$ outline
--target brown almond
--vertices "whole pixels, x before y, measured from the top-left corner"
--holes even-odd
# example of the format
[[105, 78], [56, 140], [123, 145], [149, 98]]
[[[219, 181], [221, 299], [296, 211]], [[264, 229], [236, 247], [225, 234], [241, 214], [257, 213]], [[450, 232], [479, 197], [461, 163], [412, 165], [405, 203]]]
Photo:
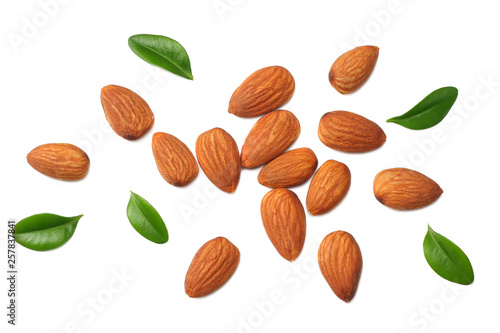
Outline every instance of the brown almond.
[[269, 238], [280, 255], [286, 260], [291, 261], [295, 260], [300, 254], [304, 244], [306, 232], [306, 218], [303, 206], [295, 193], [287, 189], [282, 188], [275, 189], [267, 193], [262, 200], [261, 205], [261, 215], [264, 227]]
[[350, 302], [354, 297], [357, 290], [362, 270], [362, 257], [360, 249], [356, 241], [352, 235], [344, 231], [335, 231], [326, 236], [320, 245], [318, 253], [318, 260], [321, 272], [330, 287], [337, 296], [339, 298], [345, 302]]
[[323, 143], [330, 148], [345, 152], [365, 152], [373, 150], [383, 145], [386, 140], [386, 136], [383, 130], [377, 124], [366, 118], [354, 113], [345, 111], [334, 111], [327, 113], [321, 118], [318, 131], [318, 136]]
[[292, 97], [295, 87], [294, 78], [288, 70], [279, 66], [270, 66], [258, 70], [249, 76], [235, 91], [230, 99], [228, 111], [236, 116], [245, 117], [252, 117], [264, 114], [278, 108], [284, 104]]
[[258, 178], [259, 183], [267, 187], [274, 188], [283, 188], [297, 186], [306, 182], [314, 173], [317, 167], [318, 163], [317, 157], [311, 149], [307, 148], [298, 148], [284, 153], [271, 161], [263, 167], [259, 173]]
[[135, 140], [147, 133], [154, 123], [154, 116], [149, 106], [143, 98], [131, 90], [117, 85], [108, 85], [101, 89], [101, 101], [107, 121], [116, 134], [128, 140]]
[[239, 182], [241, 170], [239, 155], [239, 151], [236, 143], [232, 136], [221, 128], [215, 128], [199, 135], [196, 142], [196, 155], [199, 163], [205, 174], [213, 184], [222, 190], [229, 193], [234, 192]]
[[367, 81], [373, 70], [377, 61], [379, 52], [379, 48], [375, 46], [359, 46], [343, 54], [338, 58], [335, 61], [331, 67], [329, 74], [329, 80], [332, 86], [341, 94], [348, 94], [357, 90]]
[[241, 151], [241, 166], [247, 168], [254, 168], [263, 165], [282, 154], [298, 137], [300, 133], [300, 125], [298, 119], [290, 111], [282, 110], [276, 110], [265, 115], [256, 122], [250, 131], [245, 141]]
[[173, 135], [161, 132], [158, 132], [153, 135], [152, 144], [153, 153], [158, 170], [163, 178], [170, 184], [176, 186], [185, 186], [195, 179], [199, 171], [197, 162], [193, 154], [185, 144]]
[[383, 204], [391, 208], [401, 210], [408, 210], [421, 208], [429, 205], [437, 200], [443, 192], [440, 186], [434, 181], [428, 177], [414, 170], [403, 168], [385, 169], [377, 174], [374, 180], [373, 187], [374, 194], [377, 200]]
[[61, 143], [54, 143], [41, 145], [33, 149], [27, 156], [27, 161], [34, 169], [43, 174], [53, 178], [72, 181], [81, 179], [85, 177], [88, 171], [90, 164], [87, 154], [81, 149], [71, 144]]
[[217, 237], [204, 244], [197, 252], [192, 260], [186, 275], [185, 282], [185, 291], [188, 296], [193, 297], [201, 297], [209, 294], [217, 290], [228, 281], [235, 271], [239, 263], [240, 257], [240, 253], [237, 247], [224, 237]]
[[319, 215], [324, 214], [330, 211], [341, 202], [346, 195], [350, 187], [351, 179], [351, 174], [349, 168], [343, 163], [333, 160], [327, 160], [316, 172], [311, 181], [307, 194], [306, 203], [308, 211], [313, 215]]

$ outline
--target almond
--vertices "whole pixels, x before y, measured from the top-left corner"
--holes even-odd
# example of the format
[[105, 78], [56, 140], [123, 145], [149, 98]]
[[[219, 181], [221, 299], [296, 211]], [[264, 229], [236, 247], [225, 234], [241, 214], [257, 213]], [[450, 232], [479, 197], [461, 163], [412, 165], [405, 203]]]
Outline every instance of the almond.
[[184, 143], [174, 136], [163, 132], [158, 132], [153, 135], [152, 144], [153, 153], [158, 170], [163, 178], [170, 184], [176, 186], [185, 186], [195, 179], [199, 171], [197, 162], [192, 153]]
[[307, 194], [306, 203], [308, 211], [313, 215], [319, 215], [327, 213], [340, 203], [346, 195], [350, 187], [351, 179], [351, 174], [349, 168], [343, 163], [333, 160], [327, 160], [316, 172], [311, 181]]
[[34, 169], [43, 174], [53, 178], [64, 180], [78, 180], [84, 178], [88, 171], [90, 163], [88, 156], [83, 150], [71, 144], [61, 143], [54, 143], [41, 145], [33, 149], [27, 156], [27, 161]]
[[443, 191], [436, 182], [424, 175], [416, 171], [404, 168], [393, 168], [384, 170], [378, 173], [374, 179], [373, 188], [374, 194], [377, 200], [383, 204], [391, 208], [401, 210], [410, 210], [424, 207], [434, 202], [439, 198]]
[[317, 157], [311, 149], [307, 148], [299, 148], [297, 149], [291, 150], [279, 156], [264, 166], [259, 173], [258, 178], [259, 183], [267, 187], [274, 188], [283, 188], [297, 186], [302, 184], [308, 180], [313, 174], [317, 167], [318, 163]]
[[201, 297], [209, 294], [217, 290], [228, 281], [235, 271], [239, 263], [240, 257], [240, 253], [237, 247], [224, 237], [217, 237], [204, 244], [197, 252], [192, 260], [186, 275], [185, 282], [185, 291], [188, 296], [193, 297]]
[[300, 133], [300, 125], [298, 120], [291, 112], [284, 110], [276, 110], [265, 115], [256, 122], [249, 133], [245, 141], [241, 151], [241, 166], [248, 168], [254, 168], [265, 164], [283, 153], [298, 137]]
[[319, 123], [318, 135], [321, 141], [330, 148], [345, 152], [365, 152], [373, 150], [383, 145], [386, 140], [386, 136], [383, 130], [375, 123], [355, 113], [344, 111], [335, 111], [324, 114]]
[[250, 75], [235, 91], [230, 99], [228, 111], [236, 116], [245, 117], [252, 117], [264, 114], [273, 110], [284, 104], [292, 97], [295, 87], [294, 78], [288, 70], [279, 66], [270, 66], [259, 70]]
[[139, 138], [149, 131], [154, 122], [154, 116], [150, 108], [144, 99], [134, 92], [126, 88], [115, 85], [108, 85], [101, 89], [101, 101], [107, 121], [116, 134], [128, 140], [134, 140]]
[[289, 261], [295, 260], [301, 252], [304, 244], [306, 232], [306, 218], [303, 206], [295, 193], [287, 189], [279, 188], [281, 189], [275, 189], [267, 193], [264, 197], [261, 204], [261, 215], [264, 227], [269, 238], [280, 255], [285, 259]]
[[333, 64], [329, 73], [329, 80], [332, 86], [341, 94], [348, 94], [353, 92], [360, 88], [367, 80], [371, 74], [376, 64], [379, 52], [379, 48], [375, 46], [359, 46], [341, 55]]
[[241, 170], [238, 147], [235, 141], [230, 134], [220, 128], [215, 128], [202, 134], [197, 138], [196, 145], [196, 155], [201, 168], [212, 183], [223, 191], [230, 193], [234, 192], [239, 182]]
[[350, 302], [355, 295], [357, 290], [362, 270], [362, 257], [360, 249], [356, 241], [352, 235], [344, 231], [336, 231], [329, 234], [325, 237], [320, 245], [318, 252], [318, 260], [321, 272], [330, 287], [337, 296], [339, 298], [345, 302]]

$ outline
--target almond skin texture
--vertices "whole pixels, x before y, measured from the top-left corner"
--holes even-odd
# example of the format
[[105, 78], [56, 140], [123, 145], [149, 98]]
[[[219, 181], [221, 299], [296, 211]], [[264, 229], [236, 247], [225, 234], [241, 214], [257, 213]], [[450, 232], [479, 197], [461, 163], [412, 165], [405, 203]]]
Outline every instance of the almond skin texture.
[[287, 189], [280, 188], [272, 190], [265, 195], [261, 203], [261, 215], [264, 227], [269, 238], [280, 255], [285, 259], [289, 261], [295, 260], [300, 254], [304, 244], [306, 232], [306, 218], [304, 209], [299, 199], [295, 193]]
[[383, 145], [386, 140], [386, 136], [383, 130], [375, 123], [361, 116], [351, 112], [343, 111], [333, 111], [326, 114], [321, 118], [318, 131], [318, 135], [322, 143], [333, 149], [345, 152], [367, 152], [378, 148]]
[[348, 94], [353, 92], [360, 88], [367, 80], [371, 74], [376, 64], [379, 52], [379, 48], [375, 46], [359, 46], [341, 55], [333, 64], [329, 73], [329, 80], [332, 86], [341, 94]]
[[166, 133], [158, 132], [153, 135], [152, 144], [153, 153], [158, 170], [163, 178], [170, 184], [176, 186], [185, 186], [195, 179], [198, 174], [198, 165], [194, 156], [187, 146], [184, 143], [174, 136]]
[[317, 167], [318, 163], [317, 157], [311, 149], [307, 148], [299, 148], [284, 153], [273, 160], [264, 166], [259, 173], [258, 178], [259, 183], [267, 187], [274, 188], [283, 188], [297, 186], [302, 184], [308, 180], [314, 173]]
[[320, 245], [318, 253], [318, 260], [321, 272], [330, 287], [337, 296], [346, 303], [350, 302], [355, 295], [359, 282], [362, 270], [362, 257], [360, 249], [356, 241], [352, 235], [343, 231], [335, 231], [326, 236]]
[[332, 160], [328, 160], [319, 168], [313, 177], [308, 190], [306, 201], [308, 211], [313, 215], [319, 215], [327, 213], [340, 203], [346, 195], [350, 187], [351, 179], [351, 174], [349, 168], [343, 163]]
[[224, 237], [218, 237], [207, 242], [198, 250], [191, 263], [186, 275], [185, 282], [185, 291], [188, 296], [193, 297], [201, 297], [209, 294], [215, 291], [225, 284], [234, 273], [239, 263], [240, 257], [240, 253], [237, 247]]
[[245, 141], [241, 151], [241, 166], [247, 168], [255, 168], [265, 164], [283, 153], [298, 137], [300, 133], [300, 125], [298, 120], [291, 112], [284, 110], [276, 110], [265, 115], [256, 122], [250, 131]]
[[384, 170], [378, 173], [374, 180], [373, 189], [376, 199], [384, 205], [397, 210], [408, 210], [422, 208], [436, 201], [441, 195], [444, 192], [436, 182], [424, 175], [414, 170], [403, 168], [393, 168]]
[[201, 168], [212, 183], [223, 191], [230, 193], [234, 192], [239, 182], [241, 170], [238, 147], [231, 135], [218, 127], [201, 134], [197, 139], [196, 144], [196, 155]]
[[230, 99], [228, 111], [236, 116], [245, 117], [252, 117], [261, 115], [269, 112], [283, 105], [292, 97], [295, 87], [294, 78], [288, 70], [279, 66], [270, 66], [256, 71], [247, 78], [235, 91]]
[[108, 85], [101, 89], [101, 101], [107, 121], [116, 134], [128, 140], [135, 140], [141, 137], [150, 130], [154, 122], [154, 115], [145, 100], [133, 91], [123, 87], [114, 85]]
[[71, 144], [61, 143], [55, 143], [51, 144], [44, 144], [33, 149], [27, 156], [27, 161], [34, 169], [43, 174], [53, 178], [70, 181], [77, 180], [84, 178], [88, 171], [90, 164], [89, 158], [85, 152], [79, 148]]

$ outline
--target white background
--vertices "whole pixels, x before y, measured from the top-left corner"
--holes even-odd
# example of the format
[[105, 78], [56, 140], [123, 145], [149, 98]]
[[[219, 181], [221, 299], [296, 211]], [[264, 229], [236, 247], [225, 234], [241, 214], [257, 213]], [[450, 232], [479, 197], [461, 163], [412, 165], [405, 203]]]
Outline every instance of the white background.
[[[14, 328], [6, 324], [6, 279], [0, 284], [2, 333], [7, 326], [10, 332], [297, 332], [389, 332], [393, 333], [498, 331], [499, 296], [498, 141], [500, 75], [498, 37], [500, 23], [494, 1], [433, 1], [429, 0], [323, 1], [205, 0], [201, 1], [51, 1], [58, 7], [40, 5], [50, 0], [4, 1], [0, 4], [1, 39], [1, 200], [2, 270], [6, 265], [5, 235], [7, 218], [21, 219], [36, 213], [49, 212], [67, 216], [84, 214], [71, 241], [57, 250], [41, 253], [18, 247], [18, 325]], [[240, 148], [255, 119], [242, 119], [227, 113], [228, 100], [234, 90], [253, 71], [272, 64], [287, 67], [297, 81], [294, 97], [284, 106], [299, 118], [303, 132], [291, 148], [311, 147], [321, 163], [332, 158], [348, 164], [353, 181], [346, 199], [333, 211], [321, 217], [307, 216], [307, 235], [303, 252], [294, 264], [281, 258], [267, 238], [260, 217], [260, 200], [268, 190], [257, 183], [258, 170], [243, 170], [239, 186], [233, 195], [214, 190], [201, 170], [195, 181], [185, 188], [175, 188], [160, 178], [151, 151], [151, 136], [158, 130], [176, 135], [193, 150], [197, 135], [216, 126], [231, 132]], [[356, 238], [362, 250], [364, 267], [357, 295], [349, 305], [334, 296], [318, 269], [316, 255], [321, 239], [334, 230], [346, 230]], [[376, 202], [371, 184], [377, 171], [406, 164], [437, 181], [445, 192], [436, 203], [419, 211], [396, 212]], [[190, 299], [184, 292], [184, 277], [193, 255], [203, 243], [217, 236], [225, 236], [239, 248], [242, 260], [232, 279], [222, 288], [206, 298]], [[387, 134], [387, 142], [378, 151], [362, 154], [346, 154], [329, 149], [320, 142], [316, 134], [320, 116], [332, 110], [354, 111], [378, 123]], [[157, 118], [151, 131], [137, 142], [128, 142], [107, 129], [99, 97], [102, 86], [115, 83], [141, 92]], [[69, 142], [86, 149], [92, 162], [88, 177], [78, 182], [57, 181], [35, 172], [26, 161], [26, 154], [37, 145], [54, 142]], [[428, 224], [463, 248], [473, 263], [476, 280], [466, 288], [443, 280], [427, 265], [421, 248]], [[194, 81], [186, 80], [150, 66], [130, 51], [126, 39], [137, 33], [161, 34], [176, 39], [185, 47], [191, 59]], [[328, 71], [334, 60], [350, 46], [372, 44], [380, 47], [379, 60], [369, 81], [356, 94], [342, 96], [328, 84]], [[416, 132], [384, 121], [404, 113], [434, 89], [450, 85], [459, 88], [459, 98], [447, 118], [435, 128]], [[125, 215], [130, 189], [147, 199], [164, 217], [171, 239], [161, 246], [145, 240], [132, 228]], [[308, 184], [294, 189], [304, 203]], [[118, 283], [115, 275], [125, 273], [129, 279]], [[89, 306], [97, 298], [98, 311]], [[39, 25], [35, 30], [25, 27], [31, 23]]]

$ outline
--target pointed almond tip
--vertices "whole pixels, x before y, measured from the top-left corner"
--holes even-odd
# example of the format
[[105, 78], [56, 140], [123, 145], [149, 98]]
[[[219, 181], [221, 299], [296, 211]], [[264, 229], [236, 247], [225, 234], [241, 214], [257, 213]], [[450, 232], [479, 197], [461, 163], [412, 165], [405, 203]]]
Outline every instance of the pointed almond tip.
[[318, 215], [317, 212], [312, 210], [308, 208], [308, 211], [311, 215], [316, 216]]
[[313, 206], [312, 208], [312, 204], [307, 202], [307, 198], [306, 201], [306, 208], [309, 214], [313, 215], [313, 216], [317, 215], [317, 208], [316, 210]]
[[293, 262], [299, 257], [300, 253], [299, 251], [298, 253], [296, 253], [292, 254], [289, 258], [284, 258], [286, 259], [290, 262]]
[[111, 88], [115, 86], [113, 85], [105, 85], [107, 86], [103, 86], [101, 89], [101, 96], [105, 95], [110, 89], [113, 89]]
[[237, 187], [233, 185], [233, 186], [228, 187], [224, 188], [221, 188], [221, 190], [225, 192], [230, 194], [235, 192], [236, 188]]
[[247, 158], [242, 156], [241, 158], [240, 156], [240, 164], [242, 168], [246, 168], [250, 169], [252, 168], [250, 164], [249, 163]]
[[187, 295], [192, 298], [195, 298], [199, 297], [193, 289], [186, 287], [185, 286], [185, 291], [186, 295]]

